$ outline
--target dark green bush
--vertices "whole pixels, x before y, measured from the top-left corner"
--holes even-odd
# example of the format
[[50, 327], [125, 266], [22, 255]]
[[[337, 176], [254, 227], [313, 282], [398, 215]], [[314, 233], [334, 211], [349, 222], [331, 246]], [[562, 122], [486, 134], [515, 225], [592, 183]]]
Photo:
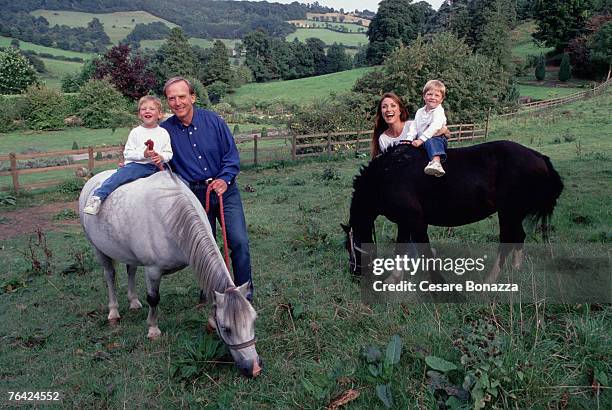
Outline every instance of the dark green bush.
[[79, 93], [75, 100], [75, 107], [77, 110], [77, 114], [82, 120], [85, 126], [91, 128], [115, 128], [123, 126], [132, 126], [138, 123], [135, 115], [136, 109], [131, 102], [127, 101], [111, 84], [104, 80], [90, 80], [79, 89]]
[[64, 127], [64, 119], [68, 113], [66, 102], [62, 94], [55, 90], [50, 89], [44, 86], [33, 85], [28, 88], [25, 95], [26, 105], [26, 112], [24, 116], [25, 122], [28, 128], [37, 130], [60, 129]]
[[545, 59], [543, 55], [540, 55], [540, 57], [536, 66], [535, 71], [535, 75], [536, 79], [540, 81], [544, 80], [546, 75], [545, 66]]
[[18, 128], [19, 112], [19, 108], [15, 105], [17, 98], [10, 98], [4, 97], [0, 95], [0, 132], [9, 132], [14, 130]]
[[564, 53], [561, 62], [559, 72], [559, 80], [563, 82], [564, 82], [568, 81], [571, 77], [571, 68], [569, 56], [567, 53]]

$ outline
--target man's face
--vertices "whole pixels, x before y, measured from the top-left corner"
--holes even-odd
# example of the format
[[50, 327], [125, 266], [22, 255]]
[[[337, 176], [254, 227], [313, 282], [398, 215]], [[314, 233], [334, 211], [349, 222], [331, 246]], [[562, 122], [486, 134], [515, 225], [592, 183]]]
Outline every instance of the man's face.
[[183, 81], [179, 81], [170, 85], [166, 90], [166, 96], [168, 104], [171, 110], [182, 123], [190, 124], [193, 117], [193, 105], [196, 99], [195, 95], [190, 94], [188, 85]]

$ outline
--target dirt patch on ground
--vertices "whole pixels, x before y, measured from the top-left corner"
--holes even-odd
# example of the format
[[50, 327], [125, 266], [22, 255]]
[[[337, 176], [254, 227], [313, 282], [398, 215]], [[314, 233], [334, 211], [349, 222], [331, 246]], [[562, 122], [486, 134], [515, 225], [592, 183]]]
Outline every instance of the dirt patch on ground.
[[78, 219], [70, 219], [54, 220], [54, 217], [67, 209], [78, 212], [78, 201], [71, 201], [48, 204], [41, 206], [27, 208], [9, 212], [0, 212], [0, 239], [9, 239], [35, 232], [38, 227], [44, 232], [60, 230], [67, 225], [79, 225]]

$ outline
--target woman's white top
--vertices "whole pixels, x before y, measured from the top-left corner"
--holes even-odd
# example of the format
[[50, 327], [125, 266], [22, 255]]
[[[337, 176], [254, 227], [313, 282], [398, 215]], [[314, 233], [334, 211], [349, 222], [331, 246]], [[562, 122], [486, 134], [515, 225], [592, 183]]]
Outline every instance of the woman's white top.
[[403, 129], [400, 135], [396, 137], [393, 137], [387, 134], [388, 130], [382, 133], [379, 138], [379, 147], [382, 154], [391, 147], [396, 145], [403, 141], [411, 141], [414, 139], [409, 137], [410, 121], [405, 121]]

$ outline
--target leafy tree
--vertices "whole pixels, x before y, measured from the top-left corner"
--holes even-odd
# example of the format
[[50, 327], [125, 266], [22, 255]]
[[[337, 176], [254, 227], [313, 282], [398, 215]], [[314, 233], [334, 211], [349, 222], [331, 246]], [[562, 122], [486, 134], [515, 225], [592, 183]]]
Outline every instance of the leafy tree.
[[439, 79], [444, 82], [447, 88], [447, 95], [443, 104], [450, 121], [472, 121], [484, 117], [488, 109], [500, 110], [515, 103], [511, 75], [485, 56], [473, 53], [467, 44], [450, 33], [441, 33], [433, 36], [430, 42], [418, 37], [410, 47], [402, 47], [387, 58], [382, 69], [368, 74], [356, 83], [354, 91], [363, 92], [379, 96], [381, 92], [392, 91], [403, 97], [409, 111], [413, 113], [423, 104], [421, 95], [423, 86], [429, 79]]
[[421, 2], [412, 5], [412, 0], [384, 0], [379, 3], [378, 12], [372, 21], [367, 32], [369, 42], [367, 54], [368, 60], [371, 64], [380, 64], [387, 55], [402, 44], [408, 45], [420, 34], [424, 33], [425, 26], [428, 19], [435, 13], [427, 3]]
[[277, 72], [276, 65], [273, 57], [272, 46], [272, 40], [268, 34], [261, 30], [257, 30], [245, 36], [243, 40], [243, 44], [246, 50], [246, 57], [245, 64], [251, 71], [256, 82], [266, 82], [279, 77]]
[[176, 76], [190, 76], [194, 77], [197, 75], [196, 60], [194, 52], [188, 41], [188, 39], [181, 28], [176, 27], [171, 29], [169, 34], [164, 43], [159, 49], [156, 55], [156, 71], [161, 83], [170, 78]]
[[223, 42], [216, 40], [213, 45], [209, 60], [204, 69], [204, 77], [202, 78], [203, 82], [207, 86], [216, 82], [222, 82], [229, 86], [231, 81], [232, 73], [230, 68], [229, 53], [227, 48]]
[[0, 94], [17, 94], [23, 91], [32, 84], [37, 83], [37, 77], [36, 72], [27, 59], [16, 49], [9, 47], [10, 48], [0, 49]]
[[59, 129], [64, 127], [64, 118], [68, 113], [66, 101], [62, 95], [58, 91], [50, 89], [44, 86], [32, 85], [27, 90], [25, 94], [26, 104], [25, 121], [28, 128], [38, 130]]
[[505, 6], [507, 2], [500, 0], [496, 0], [491, 4], [491, 8], [486, 9], [483, 14], [483, 23], [476, 39], [475, 50], [481, 54], [489, 57], [498, 64], [505, 69], [509, 69], [511, 52], [510, 43], [510, 24], [508, 16], [508, 11]]
[[133, 125], [137, 122], [135, 116], [130, 113], [135, 111], [119, 91], [115, 89], [111, 83], [105, 80], [91, 79], [80, 87], [75, 103], [75, 107], [77, 111], [77, 115], [82, 119], [84, 126], [92, 128], [116, 128], [123, 125]]
[[612, 20], [601, 27], [590, 39], [589, 44], [591, 51], [591, 59], [596, 62], [600, 62], [608, 65], [608, 77], [610, 76], [610, 72], [612, 69]]
[[534, 14], [537, 24], [537, 30], [533, 35], [534, 38], [549, 47], [553, 47], [559, 51], [563, 50], [567, 45], [570, 39], [577, 37], [583, 31], [585, 23], [590, 15], [590, 0], [574, 0], [550, 1], [538, 0], [535, 5]]
[[68, 73], [62, 77], [61, 82], [61, 88], [63, 92], [68, 93], [73, 93], [77, 92], [81, 86], [95, 75], [97, 59], [93, 59], [85, 62], [85, 63], [82, 67], [80, 72], [72, 74]]
[[211, 103], [216, 104], [222, 101], [223, 98], [227, 95], [229, 86], [225, 83], [220, 81], [216, 81], [207, 87], [208, 96]]
[[156, 79], [152, 71], [147, 68], [145, 62], [142, 58], [131, 55], [131, 51], [129, 45], [119, 45], [110, 49], [101, 59], [96, 62], [96, 68], [94, 78], [99, 79], [108, 78], [111, 84], [125, 96], [133, 100], [136, 100], [145, 95], [156, 85]]
[[564, 53], [561, 62], [558, 76], [560, 81], [564, 82], [568, 81], [571, 77], [571, 69], [569, 55], [566, 53]]
[[315, 38], [306, 38], [306, 45], [312, 55], [313, 61], [313, 67], [314, 71], [313, 75], [321, 75], [327, 73], [328, 65], [328, 60], [327, 56], [325, 52], [325, 43], [321, 39]]
[[346, 54], [345, 47], [336, 43], [329, 47], [327, 51], [328, 67], [328, 72], [332, 73], [352, 69], [352, 62], [350, 57]]
[[535, 70], [535, 76], [537, 80], [542, 81], [544, 80], [546, 75], [545, 64], [545, 59], [543, 55], [540, 55]]

